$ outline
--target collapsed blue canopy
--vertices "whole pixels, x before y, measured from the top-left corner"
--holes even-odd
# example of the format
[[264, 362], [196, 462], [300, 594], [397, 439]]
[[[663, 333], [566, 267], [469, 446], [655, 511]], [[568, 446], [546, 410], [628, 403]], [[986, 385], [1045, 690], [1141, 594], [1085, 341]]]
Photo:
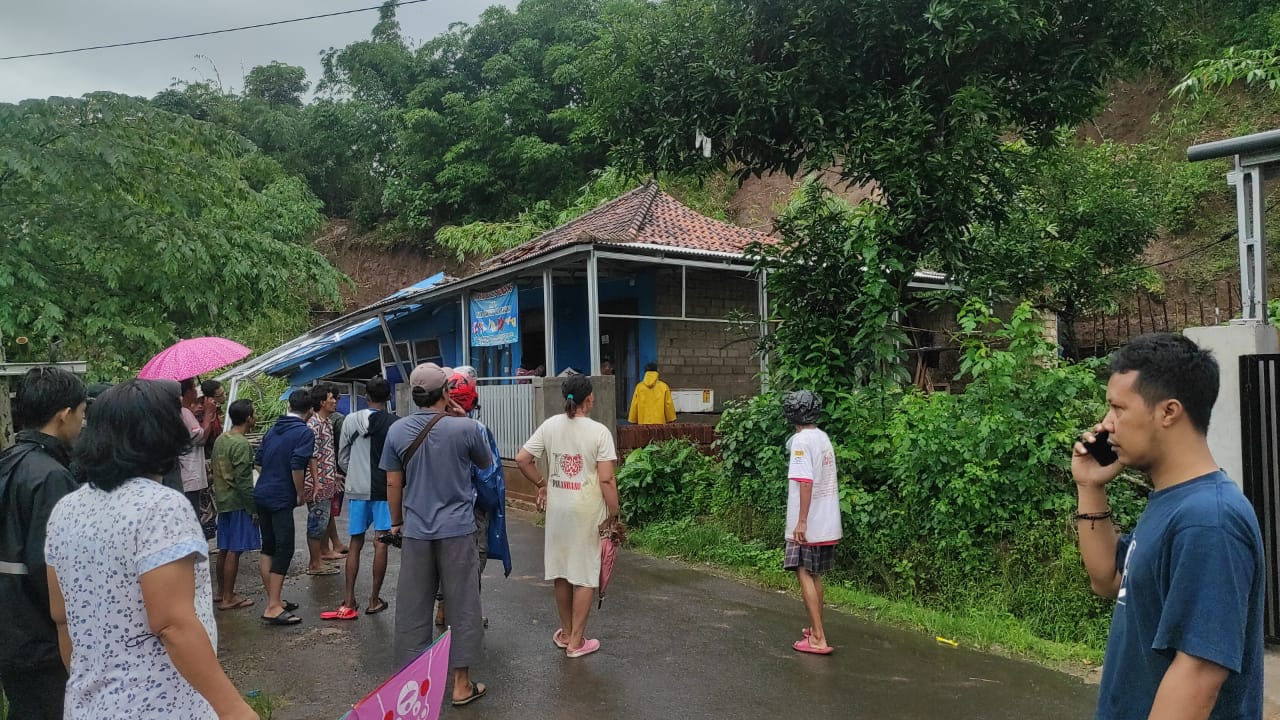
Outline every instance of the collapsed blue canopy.
[[[379, 318], [369, 318], [340, 329], [325, 337], [301, 345], [279, 362], [265, 369], [264, 373], [275, 376], [287, 376], [294, 386], [305, 385], [334, 373], [362, 366], [378, 359], [379, 347], [383, 341]], [[384, 302], [435, 286], [444, 280], [445, 274], [441, 272], [398, 291], [379, 302]], [[388, 321], [399, 319], [420, 309], [420, 305], [415, 304], [398, 308], [385, 314]]]

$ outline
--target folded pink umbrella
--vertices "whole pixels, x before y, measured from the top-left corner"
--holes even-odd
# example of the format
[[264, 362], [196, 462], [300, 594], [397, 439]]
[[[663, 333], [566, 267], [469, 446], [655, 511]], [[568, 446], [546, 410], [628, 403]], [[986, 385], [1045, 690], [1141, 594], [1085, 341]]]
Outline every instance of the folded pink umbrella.
[[228, 366], [246, 357], [251, 353], [251, 349], [231, 340], [219, 337], [200, 337], [180, 341], [157, 354], [146, 363], [137, 376], [141, 379], [157, 379], [184, 380]]
[[603, 600], [608, 585], [612, 575], [619, 548], [625, 540], [625, 534], [620, 525], [616, 524], [601, 538], [601, 568], [598, 589], [598, 610], [602, 607]]

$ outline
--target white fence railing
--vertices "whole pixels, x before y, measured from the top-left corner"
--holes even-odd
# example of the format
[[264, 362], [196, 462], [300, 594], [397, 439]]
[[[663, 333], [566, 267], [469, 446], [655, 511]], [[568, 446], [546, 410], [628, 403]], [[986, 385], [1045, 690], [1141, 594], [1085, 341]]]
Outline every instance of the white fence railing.
[[510, 379], [491, 379], [485, 378], [478, 383], [479, 409], [476, 417], [494, 432], [502, 459], [512, 459], [535, 430], [534, 419], [534, 386], [530, 383], [515, 383]]

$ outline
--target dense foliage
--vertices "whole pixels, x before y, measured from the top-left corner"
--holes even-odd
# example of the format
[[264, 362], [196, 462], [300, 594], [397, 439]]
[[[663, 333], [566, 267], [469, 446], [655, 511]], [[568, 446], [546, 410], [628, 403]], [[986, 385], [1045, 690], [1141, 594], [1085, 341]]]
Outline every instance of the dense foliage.
[[707, 457], [696, 444], [679, 439], [654, 443], [631, 452], [618, 470], [617, 479], [623, 520], [630, 524], [639, 524], [700, 514], [710, 508], [710, 492], [718, 473], [714, 461]]
[[268, 308], [304, 315], [312, 303], [336, 302], [340, 275], [306, 243], [322, 221], [319, 204], [303, 183], [238, 136], [208, 124], [162, 111], [134, 99], [103, 93], [80, 99], [55, 99], [0, 105], [0, 248], [0, 286], [7, 301], [0, 303], [0, 335], [30, 337], [29, 345], [8, 347], [12, 359], [44, 360], [54, 344], [63, 357], [87, 357], [100, 370], [135, 366], [178, 337], [211, 334], [238, 335]]
[[[1069, 473], [1069, 449], [1080, 429], [1097, 421], [1104, 411], [1102, 386], [1093, 366], [1058, 362], [1029, 305], [1021, 305], [1007, 322], [998, 321], [981, 303], [970, 302], [960, 314], [968, 390], [959, 394], [848, 392], [842, 385], [820, 388], [825, 407], [821, 423], [836, 447], [844, 531], [835, 579], [858, 588], [943, 609], [977, 609], [1016, 616], [1044, 638], [1102, 646], [1110, 604], [1091, 595], [1070, 524], [1075, 496]], [[620, 475], [629, 512], [640, 523], [688, 517], [730, 529], [771, 563], [781, 540], [786, 497], [785, 442], [792, 431], [783, 420], [777, 396], [764, 395], [727, 409], [718, 427], [721, 464], [707, 487], [705, 466], [689, 467], [692, 446], [663, 445], [630, 459]], [[1128, 476], [1110, 487], [1111, 505], [1121, 527], [1131, 527], [1144, 502], [1145, 489]]]

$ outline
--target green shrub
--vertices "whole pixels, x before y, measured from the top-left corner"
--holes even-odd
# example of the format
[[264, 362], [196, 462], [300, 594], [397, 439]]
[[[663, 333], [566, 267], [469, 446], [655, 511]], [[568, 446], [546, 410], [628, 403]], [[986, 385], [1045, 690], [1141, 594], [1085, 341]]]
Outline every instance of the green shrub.
[[630, 524], [638, 525], [664, 519], [699, 515], [709, 509], [711, 488], [716, 478], [721, 474], [716, 462], [702, 453], [698, 445], [687, 440], [675, 439], [651, 444], [634, 451], [628, 456], [618, 473], [619, 494], [623, 519]]
[[[1029, 305], [1017, 308], [1007, 322], [997, 320], [983, 304], [972, 302], [960, 314], [963, 371], [970, 383], [962, 394], [815, 387], [825, 402], [821, 424], [831, 437], [837, 453], [844, 532], [832, 581], [933, 608], [1014, 617], [1046, 639], [1100, 646], [1105, 640], [1110, 604], [1091, 595], [1069, 518], [1076, 506], [1068, 450], [1080, 431], [1098, 421], [1105, 413], [1105, 396], [1097, 365], [1060, 362]], [[781, 547], [786, 501], [786, 441], [792, 431], [782, 417], [777, 396], [765, 395], [729, 407], [718, 427], [723, 473], [712, 482], [710, 507], [718, 527], [744, 542], [770, 548]], [[1132, 527], [1144, 504], [1147, 489], [1131, 474], [1108, 487], [1112, 508], [1120, 527]]]

